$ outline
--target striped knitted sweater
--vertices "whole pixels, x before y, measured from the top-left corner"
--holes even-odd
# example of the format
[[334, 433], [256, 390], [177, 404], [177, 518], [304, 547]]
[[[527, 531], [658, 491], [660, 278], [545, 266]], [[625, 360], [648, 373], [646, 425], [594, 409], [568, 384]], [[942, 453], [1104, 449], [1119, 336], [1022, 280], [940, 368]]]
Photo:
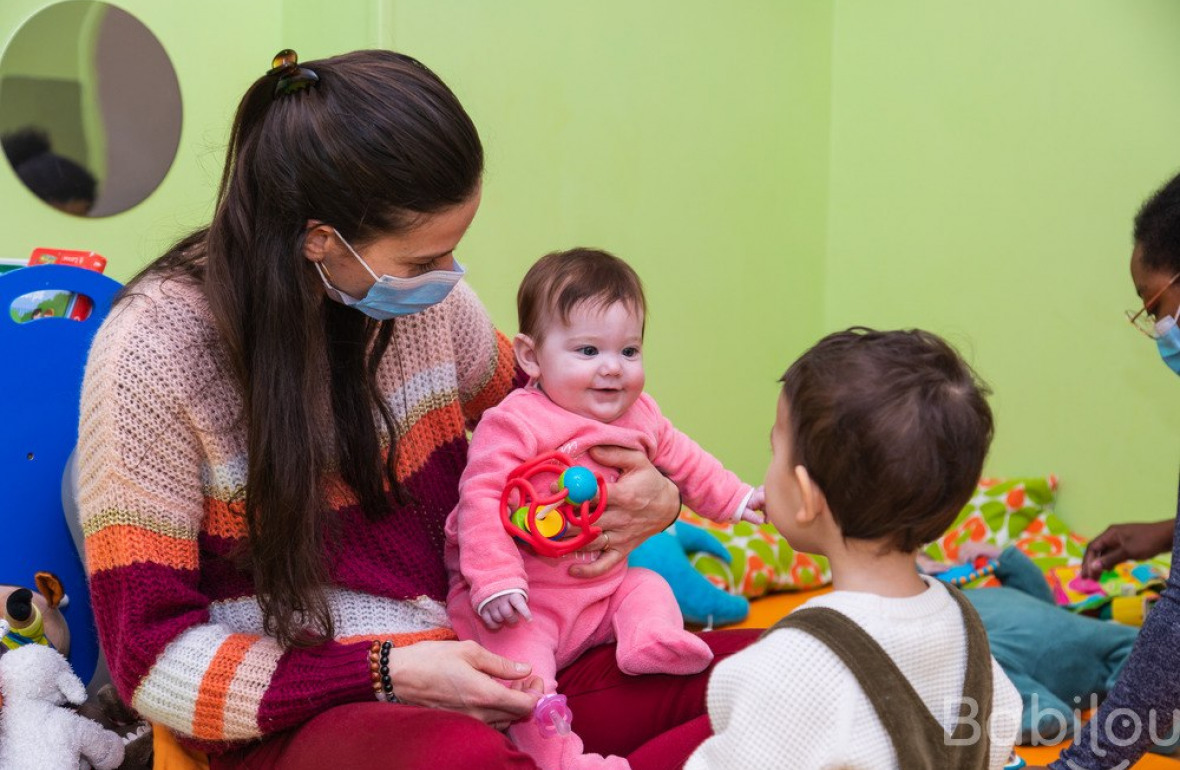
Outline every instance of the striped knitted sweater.
[[180, 279], [147, 281], [113, 310], [94, 340], [83, 386], [78, 450], [81, 510], [92, 599], [102, 645], [117, 689], [141, 714], [178, 732], [188, 744], [213, 753], [300, 723], [335, 704], [374, 699], [368, 666], [368, 642], [376, 636], [399, 642], [453, 638], [445, 613], [444, 520], [457, 501], [457, 483], [466, 461], [468, 431], [485, 408], [498, 402], [516, 384], [510, 342], [495, 330], [473, 291], [461, 283], [443, 303], [422, 313], [397, 320], [394, 339], [377, 376], [397, 424], [401, 441], [397, 474], [417, 501], [374, 523], [367, 520], [349, 489], [332, 473], [321, 479], [326, 501], [342, 524], [340, 538], [326, 558], [332, 585], [328, 593], [338, 638], [316, 648], [284, 650], [265, 633], [250, 574], [233, 559], [245, 542], [246, 440], [239, 395], [202, 289]]

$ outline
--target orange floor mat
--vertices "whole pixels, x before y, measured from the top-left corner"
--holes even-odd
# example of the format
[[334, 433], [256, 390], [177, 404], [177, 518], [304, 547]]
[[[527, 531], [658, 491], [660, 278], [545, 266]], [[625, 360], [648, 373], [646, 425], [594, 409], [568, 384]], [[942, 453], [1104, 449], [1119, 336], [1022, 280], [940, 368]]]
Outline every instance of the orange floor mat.
[[202, 754], [190, 752], [180, 745], [166, 728], [159, 725], [153, 725], [153, 747], [154, 751], [153, 770], [209, 770], [209, 764], [207, 758]]
[[[749, 616], [744, 622], [727, 627], [736, 628], [766, 628], [812, 597], [827, 592], [829, 588], [812, 591], [773, 594], [752, 602]], [[1016, 752], [1031, 765], [1045, 765], [1055, 760], [1061, 751], [1070, 744], [1066, 743], [1049, 747], [1018, 747]], [[1132, 770], [1180, 770], [1180, 760], [1156, 755], [1148, 755], [1134, 765]]]

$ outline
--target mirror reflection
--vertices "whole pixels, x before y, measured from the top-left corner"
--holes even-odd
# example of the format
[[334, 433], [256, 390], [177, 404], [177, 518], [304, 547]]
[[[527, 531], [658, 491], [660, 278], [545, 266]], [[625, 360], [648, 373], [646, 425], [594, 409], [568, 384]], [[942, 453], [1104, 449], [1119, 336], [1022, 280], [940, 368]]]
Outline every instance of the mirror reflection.
[[137, 18], [119, 8], [96, 0], [69, 0], [42, 9], [18, 30], [0, 58], [0, 141], [10, 166], [25, 187], [47, 204], [72, 215], [100, 217], [125, 211], [148, 197], [162, 181], [174, 159], [179, 140], [182, 113], [179, 87], [174, 68], [159, 41]]

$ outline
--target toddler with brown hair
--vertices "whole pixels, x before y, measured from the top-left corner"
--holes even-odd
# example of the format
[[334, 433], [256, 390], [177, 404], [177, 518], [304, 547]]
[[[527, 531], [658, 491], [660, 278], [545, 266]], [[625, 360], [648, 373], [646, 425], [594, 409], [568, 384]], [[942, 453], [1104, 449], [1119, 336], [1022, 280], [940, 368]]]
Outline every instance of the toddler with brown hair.
[[693, 754], [687, 769], [760, 767], [999, 770], [1008, 760], [1020, 724], [1021, 698], [992, 657], [980, 619], [958, 591], [915, 571], [916, 551], [948, 528], [976, 486], [994, 430], [985, 387], [951, 346], [930, 332], [853, 329], [824, 337], [786, 371], [771, 437], [772, 459], [765, 476], [766, 516], [797, 550], [825, 555], [830, 561], [834, 591], [814, 598], [770, 629], [761, 641], [716, 666], [709, 684], [708, 707], [715, 734]]

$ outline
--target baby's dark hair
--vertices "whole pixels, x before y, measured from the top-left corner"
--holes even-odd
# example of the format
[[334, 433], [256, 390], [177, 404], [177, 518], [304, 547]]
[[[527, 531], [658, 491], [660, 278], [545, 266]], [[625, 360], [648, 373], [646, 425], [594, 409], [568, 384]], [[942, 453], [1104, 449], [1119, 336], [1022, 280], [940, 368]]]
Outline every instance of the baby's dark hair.
[[641, 281], [635, 271], [624, 261], [605, 251], [587, 248], [574, 249], [547, 254], [535, 263], [526, 274], [518, 290], [517, 299], [519, 330], [539, 344], [543, 337], [547, 315], [552, 313], [564, 323], [568, 323], [570, 313], [575, 306], [587, 302], [604, 308], [619, 302], [625, 303], [630, 309], [646, 318], [646, 301]]
[[9, 161], [18, 177], [26, 187], [44, 201], [51, 204], [65, 204], [77, 200], [93, 203], [96, 196], [97, 183], [93, 175], [84, 167], [70, 159], [53, 152], [48, 135], [40, 129], [28, 127], [4, 135], [0, 142]]
[[857, 327], [826, 336], [789, 367], [781, 380], [789, 409], [793, 455], [791, 465], [802, 465], [823, 491], [834, 518], [846, 538], [881, 540], [900, 551], [911, 552], [940, 536], [950, 526], [975, 489], [994, 433], [993, 418], [986, 397], [991, 392], [946, 340], [923, 330], [881, 331]]
[[1133, 236], [1135, 243], [1142, 246], [1141, 256], [1143, 265], [1149, 269], [1173, 274], [1180, 273], [1180, 176], [1179, 174], [1154, 193], [1144, 202], [1134, 220]]

